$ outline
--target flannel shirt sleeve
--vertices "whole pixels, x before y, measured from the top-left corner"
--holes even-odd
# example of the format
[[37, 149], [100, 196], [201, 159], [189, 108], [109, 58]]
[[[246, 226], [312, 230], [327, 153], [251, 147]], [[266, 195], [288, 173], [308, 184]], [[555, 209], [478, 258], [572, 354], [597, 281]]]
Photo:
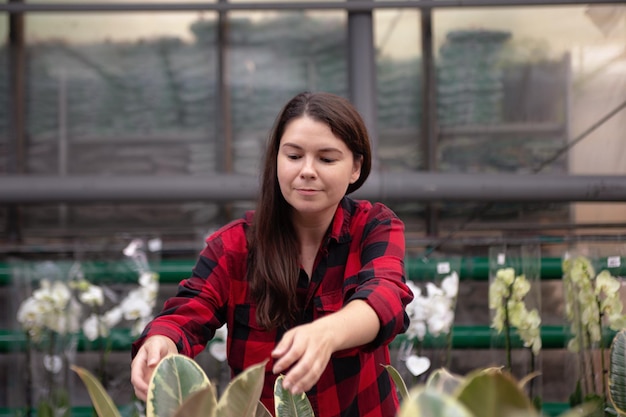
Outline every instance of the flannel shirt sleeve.
[[409, 319], [405, 309], [413, 298], [412, 292], [406, 284], [404, 263], [405, 249], [404, 224], [390, 209], [381, 204], [377, 203], [371, 209], [361, 237], [361, 268], [358, 274], [359, 285], [349, 300], [360, 299], [366, 301], [374, 310], [380, 319], [380, 329], [376, 339], [367, 346], [365, 350], [373, 350], [392, 341], [397, 335], [407, 330], [409, 323]]
[[237, 248], [241, 246], [240, 238], [245, 239], [243, 232], [239, 238], [237, 232], [231, 225], [218, 231], [207, 239], [205, 248], [201, 252], [192, 272], [191, 277], [180, 282], [176, 294], [165, 302], [163, 310], [147, 325], [142, 334], [133, 344], [132, 349], [133, 358], [145, 339], [153, 335], [165, 335], [174, 341], [180, 353], [194, 357], [204, 349], [207, 343], [215, 335], [215, 330], [221, 327], [225, 322], [225, 311], [230, 289], [230, 274], [237, 273], [237, 269], [232, 267], [232, 259], [238, 252]]

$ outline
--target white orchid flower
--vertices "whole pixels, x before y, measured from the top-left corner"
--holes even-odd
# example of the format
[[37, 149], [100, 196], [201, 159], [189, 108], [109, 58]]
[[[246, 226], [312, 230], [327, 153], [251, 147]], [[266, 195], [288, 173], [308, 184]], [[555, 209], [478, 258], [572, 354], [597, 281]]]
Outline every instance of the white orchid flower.
[[98, 286], [89, 284], [79, 295], [79, 300], [84, 304], [91, 307], [98, 307], [104, 305], [104, 293], [102, 288]]
[[409, 339], [416, 339], [422, 342], [427, 332], [427, 327], [425, 322], [421, 321], [413, 321], [407, 330], [406, 334]]
[[49, 280], [43, 279], [40, 284], [40, 288], [33, 292], [33, 297], [38, 300], [49, 304], [52, 309], [61, 310], [65, 308], [71, 297], [71, 292], [67, 285], [60, 281], [56, 281], [51, 284]]
[[141, 239], [134, 239], [123, 249], [123, 254], [128, 257], [133, 257], [143, 245], [143, 243]]
[[147, 316], [143, 316], [136, 320], [133, 324], [131, 328], [131, 335], [136, 336], [140, 335], [145, 327], [150, 321], [152, 318], [152, 316], [148, 315]]
[[209, 353], [216, 359], [221, 362], [224, 362], [227, 358], [227, 326], [223, 324], [223, 326], [216, 330], [215, 334], [209, 346]]
[[155, 285], [155, 284], [158, 285], [158, 278], [157, 274], [154, 273], [149, 271], [143, 271], [145, 272], [141, 272], [138, 281], [141, 287], [151, 287]]
[[512, 268], [502, 268], [497, 270], [496, 275], [496, 281], [499, 281], [503, 283], [507, 286], [509, 286], [514, 282], [515, 278], [515, 270]]
[[103, 320], [107, 327], [112, 328], [121, 322], [124, 316], [124, 312], [120, 306], [116, 306], [108, 311], [103, 315]]
[[541, 339], [540, 332], [541, 320], [538, 310], [534, 309], [529, 312], [525, 304], [525, 298], [530, 291], [531, 285], [524, 275], [516, 276], [514, 268], [500, 268], [496, 273], [494, 279], [489, 288], [489, 306], [493, 313], [491, 326], [499, 333], [515, 328], [525, 347], [530, 347], [534, 355], [538, 354], [541, 348]]
[[130, 296], [126, 298], [121, 302], [120, 307], [122, 310], [124, 319], [129, 320], [134, 320], [151, 315], [152, 307], [150, 303], [143, 297], [138, 296]]
[[44, 318], [48, 310], [45, 303], [43, 303], [33, 297], [29, 297], [21, 303], [17, 313], [17, 319], [24, 329], [28, 331], [36, 331], [44, 325]]
[[456, 298], [458, 294], [459, 284], [459, 278], [458, 273], [454, 272], [449, 275], [442, 280], [441, 287], [445, 294], [448, 298], [452, 299]]
[[82, 329], [85, 336], [89, 341], [93, 341], [101, 337], [108, 337], [110, 334], [110, 329], [103, 318], [95, 314], [91, 314], [83, 323]]
[[449, 333], [451, 326], [454, 320], [454, 313], [448, 310], [439, 315], [435, 315], [431, 316], [427, 322], [428, 328], [429, 333], [436, 337], [443, 333]]

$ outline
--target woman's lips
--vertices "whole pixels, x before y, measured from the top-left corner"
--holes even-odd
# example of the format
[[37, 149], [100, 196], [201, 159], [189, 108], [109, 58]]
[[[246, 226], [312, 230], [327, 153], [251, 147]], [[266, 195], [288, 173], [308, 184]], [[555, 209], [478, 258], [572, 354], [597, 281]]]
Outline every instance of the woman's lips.
[[299, 188], [295, 190], [299, 193], [299, 194], [307, 196], [313, 195], [319, 192], [319, 190], [313, 189]]

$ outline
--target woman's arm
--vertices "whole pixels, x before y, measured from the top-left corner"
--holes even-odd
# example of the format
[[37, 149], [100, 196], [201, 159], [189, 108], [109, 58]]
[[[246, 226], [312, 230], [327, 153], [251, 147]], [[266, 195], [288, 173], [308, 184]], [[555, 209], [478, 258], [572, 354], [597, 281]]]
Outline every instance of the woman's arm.
[[294, 394], [308, 391], [319, 379], [334, 352], [357, 347], [370, 343], [378, 334], [380, 327], [379, 319], [375, 311], [363, 300], [354, 300], [338, 311], [308, 324], [296, 327], [287, 331], [272, 353], [276, 361], [272, 370], [276, 374], [288, 370], [283, 381], [283, 387], [290, 390]]
[[160, 361], [166, 356], [178, 352], [177, 348], [174, 342], [166, 336], [151, 336], [146, 340], [137, 353], [131, 364], [131, 380], [136, 396], [141, 400], [146, 401], [147, 393], [150, 379], [154, 370]]

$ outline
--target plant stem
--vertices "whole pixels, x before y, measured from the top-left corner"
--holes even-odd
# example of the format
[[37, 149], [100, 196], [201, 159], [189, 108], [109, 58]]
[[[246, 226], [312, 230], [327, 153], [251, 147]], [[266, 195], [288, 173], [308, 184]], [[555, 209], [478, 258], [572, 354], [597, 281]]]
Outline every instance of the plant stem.
[[100, 379], [102, 384], [105, 389], [108, 388], [108, 373], [106, 368], [110, 351], [110, 348], [112, 343], [109, 337], [101, 337], [99, 342], [100, 344]]
[[[52, 370], [47, 369], [44, 364], [45, 373], [47, 381], [46, 380], [48, 391], [48, 396], [51, 403], [49, 405], [52, 407], [56, 406], [52, 402], [54, 401], [54, 397], [52, 394], [54, 387], [54, 380]], [[57, 338], [56, 332], [50, 330], [49, 334], [50, 336], [48, 353], [50, 358], [54, 358], [56, 346]]]
[[27, 369], [26, 376], [26, 416], [29, 417], [31, 416], [33, 409], [33, 397], [32, 393], [33, 387], [32, 364], [32, 340], [29, 332], [26, 330], [26, 365]]
[[597, 394], [597, 390], [595, 378], [595, 370], [593, 354], [593, 345], [591, 342], [591, 338], [588, 332], [587, 333], [587, 337], [588, 341], [587, 345], [589, 346], [589, 359], [588, 359], [590, 371], [589, 375], [589, 379], [591, 383], [591, 393], [596, 394]]
[[452, 326], [451, 326], [446, 338], [446, 346], [445, 365], [448, 369], [450, 367], [451, 359], [451, 354], [452, 336], [453, 330]]
[[[529, 366], [530, 370], [529, 374], [530, 374], [534, 373], [535, 369], [535, 356], [532, 350], [532, 348], [529, 348], [530, 357]], [[529, 397], [532, 401], [534, 394], [535, 382], [534, 377], [530, 379], [529, 384]]]
[[[603, 314], [601, 311], [599, 316], [600, 336], [600, 343], [599, 341], [600, 346], [601, 366], [602, 391], [603, 400], [606, 404], [607, 396], [607, 392], [606, 381], [605, 377], [607, 372], [605, 361], [604, 342], [602, 327], [602, 322]], [[600, 311], [600, 302], [598, 299], [598, 307]]]
[[512, 372], [511, 346], [510, 329], [510, 324], [508, 304], [508, 299], [506, 299], [504, 303], [505, 321], [505, 342], [506, 358], [507, 370]]

